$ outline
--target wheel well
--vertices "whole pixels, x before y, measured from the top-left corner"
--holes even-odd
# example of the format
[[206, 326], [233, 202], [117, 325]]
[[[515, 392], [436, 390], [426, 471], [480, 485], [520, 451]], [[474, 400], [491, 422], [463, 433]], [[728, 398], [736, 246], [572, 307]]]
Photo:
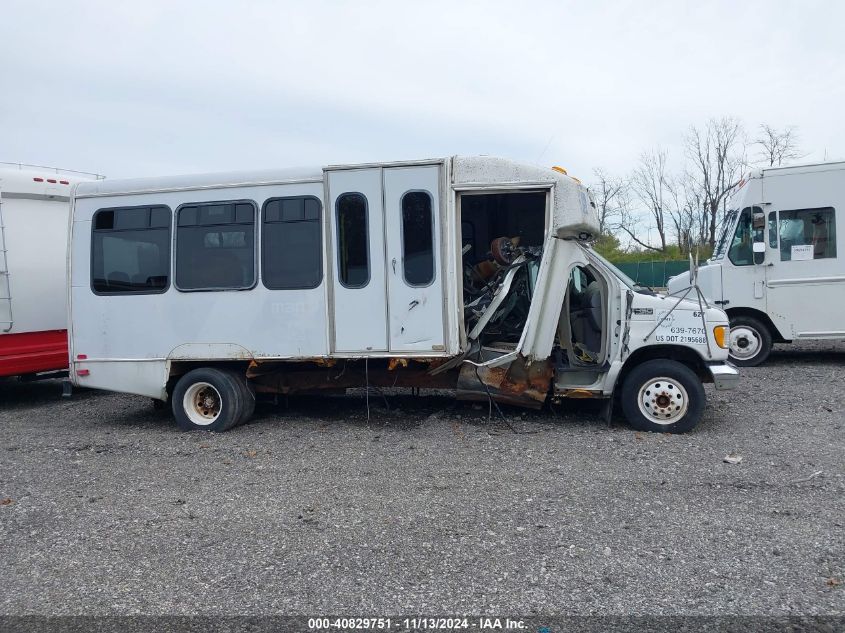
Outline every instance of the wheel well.
[[181, 377], [192, 370], [200, 368], [207, 368], [228, 369], [246, 374], [249, 365], [249, 361], [238, 360], [228, 361], [207, 361], [209, 360], [183, 361], [171, 361], [169, 367], [169, 375], [166, 386], [168, 397], [171, 395], [176, 384]]
[[705, 363], [704, 359], [692, 349], [685, 347], [670, 345], [652, 345], [635, 350], [627, 359], [617, 379], [617, 386], [623, 382], [628, 373], [637, 366], [647, 361], [656, 359], [665, 360], [674, 360], [683, 364], [695, 372], [703, 382], [712, 382], [712, 376]]
[[791, 341], [784, 339], [771, 319], [766, 313], [753, 308], [743, 307], [736, 308], [729, 308], [725, 310], [729, 318], [740, 316], [752, 317], [756, 319], [766, 326], [772, 338], [773, 342], [782, 343], [787, 343]]

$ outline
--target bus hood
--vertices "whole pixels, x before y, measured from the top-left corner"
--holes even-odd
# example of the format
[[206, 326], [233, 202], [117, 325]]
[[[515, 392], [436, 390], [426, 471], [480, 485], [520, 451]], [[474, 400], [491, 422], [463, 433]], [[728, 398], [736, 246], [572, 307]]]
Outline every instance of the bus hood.
[[661, 294], [652, 296], [635, 293], [633, 299], [631, 321], [657, 321], [670, 311], [674, 314], [683, 313], [692, 313], [695, 318], [700, 319], [703, 310], [705, 322], [727, 323], [727, 318], [723, 310], [710, 304], [704, 302], [700, 304], [694, 290], [684, 299], [679, 300], [684, 294], [689, 286], [687, 276], [687, 285], [680, 288], [681, 292], [675, 296]]

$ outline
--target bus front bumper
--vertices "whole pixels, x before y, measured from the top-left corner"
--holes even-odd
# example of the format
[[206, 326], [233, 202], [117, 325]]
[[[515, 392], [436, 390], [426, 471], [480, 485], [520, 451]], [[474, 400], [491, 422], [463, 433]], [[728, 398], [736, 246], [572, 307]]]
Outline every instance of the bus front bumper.
[[712, 375], [714, 385], [717, 390], [727, 390], [735, 388], [738, 384], [740, 375], [738, 369], [729, 362], [721, 362], [723, 363], [708, 364], [708, 369]]

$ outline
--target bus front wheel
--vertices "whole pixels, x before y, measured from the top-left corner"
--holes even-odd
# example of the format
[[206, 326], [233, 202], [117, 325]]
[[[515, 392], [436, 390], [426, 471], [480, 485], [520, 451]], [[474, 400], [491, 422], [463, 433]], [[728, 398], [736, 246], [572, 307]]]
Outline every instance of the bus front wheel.
[[639, 430], [666, 433], [682, 433], [690, 430], [696, 426], [700, 420], [705, 406], [706, 396], [701, 380], [691, 369], [679, 362], [667, 359], [654, 359], [637, 366], [625, 377], [622, 387], [621, 402], [624, 413], [630, 425]]

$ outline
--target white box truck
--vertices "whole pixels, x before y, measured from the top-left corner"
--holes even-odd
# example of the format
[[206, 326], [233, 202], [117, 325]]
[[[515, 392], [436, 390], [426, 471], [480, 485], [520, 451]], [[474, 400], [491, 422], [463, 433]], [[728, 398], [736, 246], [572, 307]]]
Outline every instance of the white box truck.
[[[845, 162], [829, 162], [820, 164], [762, 169], [752, 173], [741, 182], [731, 199], [722, 232], [711, 259], [698, 270], [699, 285], [709, 301], [724, 308], [731, 319], [730, 358], [735, 365], [754, 366], [766, 361], [774, 342], [783, 343], [812, 339], [845, 340], [845, 238], [841, 229], [837, 235], [837, 217], [845, 207]], [[686, 275], [668, 280], [669, 294], [678, 294], [686, 285]]]
[[637, 286], [587, 246], [598, 227], [595, 206], [586, 188], [560, 168], [547, 169], [489, 157], [452, 157], [433, 160], [83, 183], [76, 188], [72, 206], [70, 293], [71, 380], [77, 385], [170, 400], [177, 423], [184, 429], [225, 430], [251, 416], [256, 393], [318, 393], [365, 387], [452, 388], [457, 396], [539, 407], [549, 399], [619, 397], [629, 422], [640, 429], [681, 433], [697, 425], [705, 405], [704, 381], [730, 389], [738, 373], [727, 361], [727, 317], [723, 311], [699, 301], [671, 300]]
[[15, 163], [0, 163], [0, 376], [33, 376], [65, 370], [68, 366], [67, 323], [67, 252], [71, 187], [79, 181], [93, 179], [99, 176], [74, 171]]

